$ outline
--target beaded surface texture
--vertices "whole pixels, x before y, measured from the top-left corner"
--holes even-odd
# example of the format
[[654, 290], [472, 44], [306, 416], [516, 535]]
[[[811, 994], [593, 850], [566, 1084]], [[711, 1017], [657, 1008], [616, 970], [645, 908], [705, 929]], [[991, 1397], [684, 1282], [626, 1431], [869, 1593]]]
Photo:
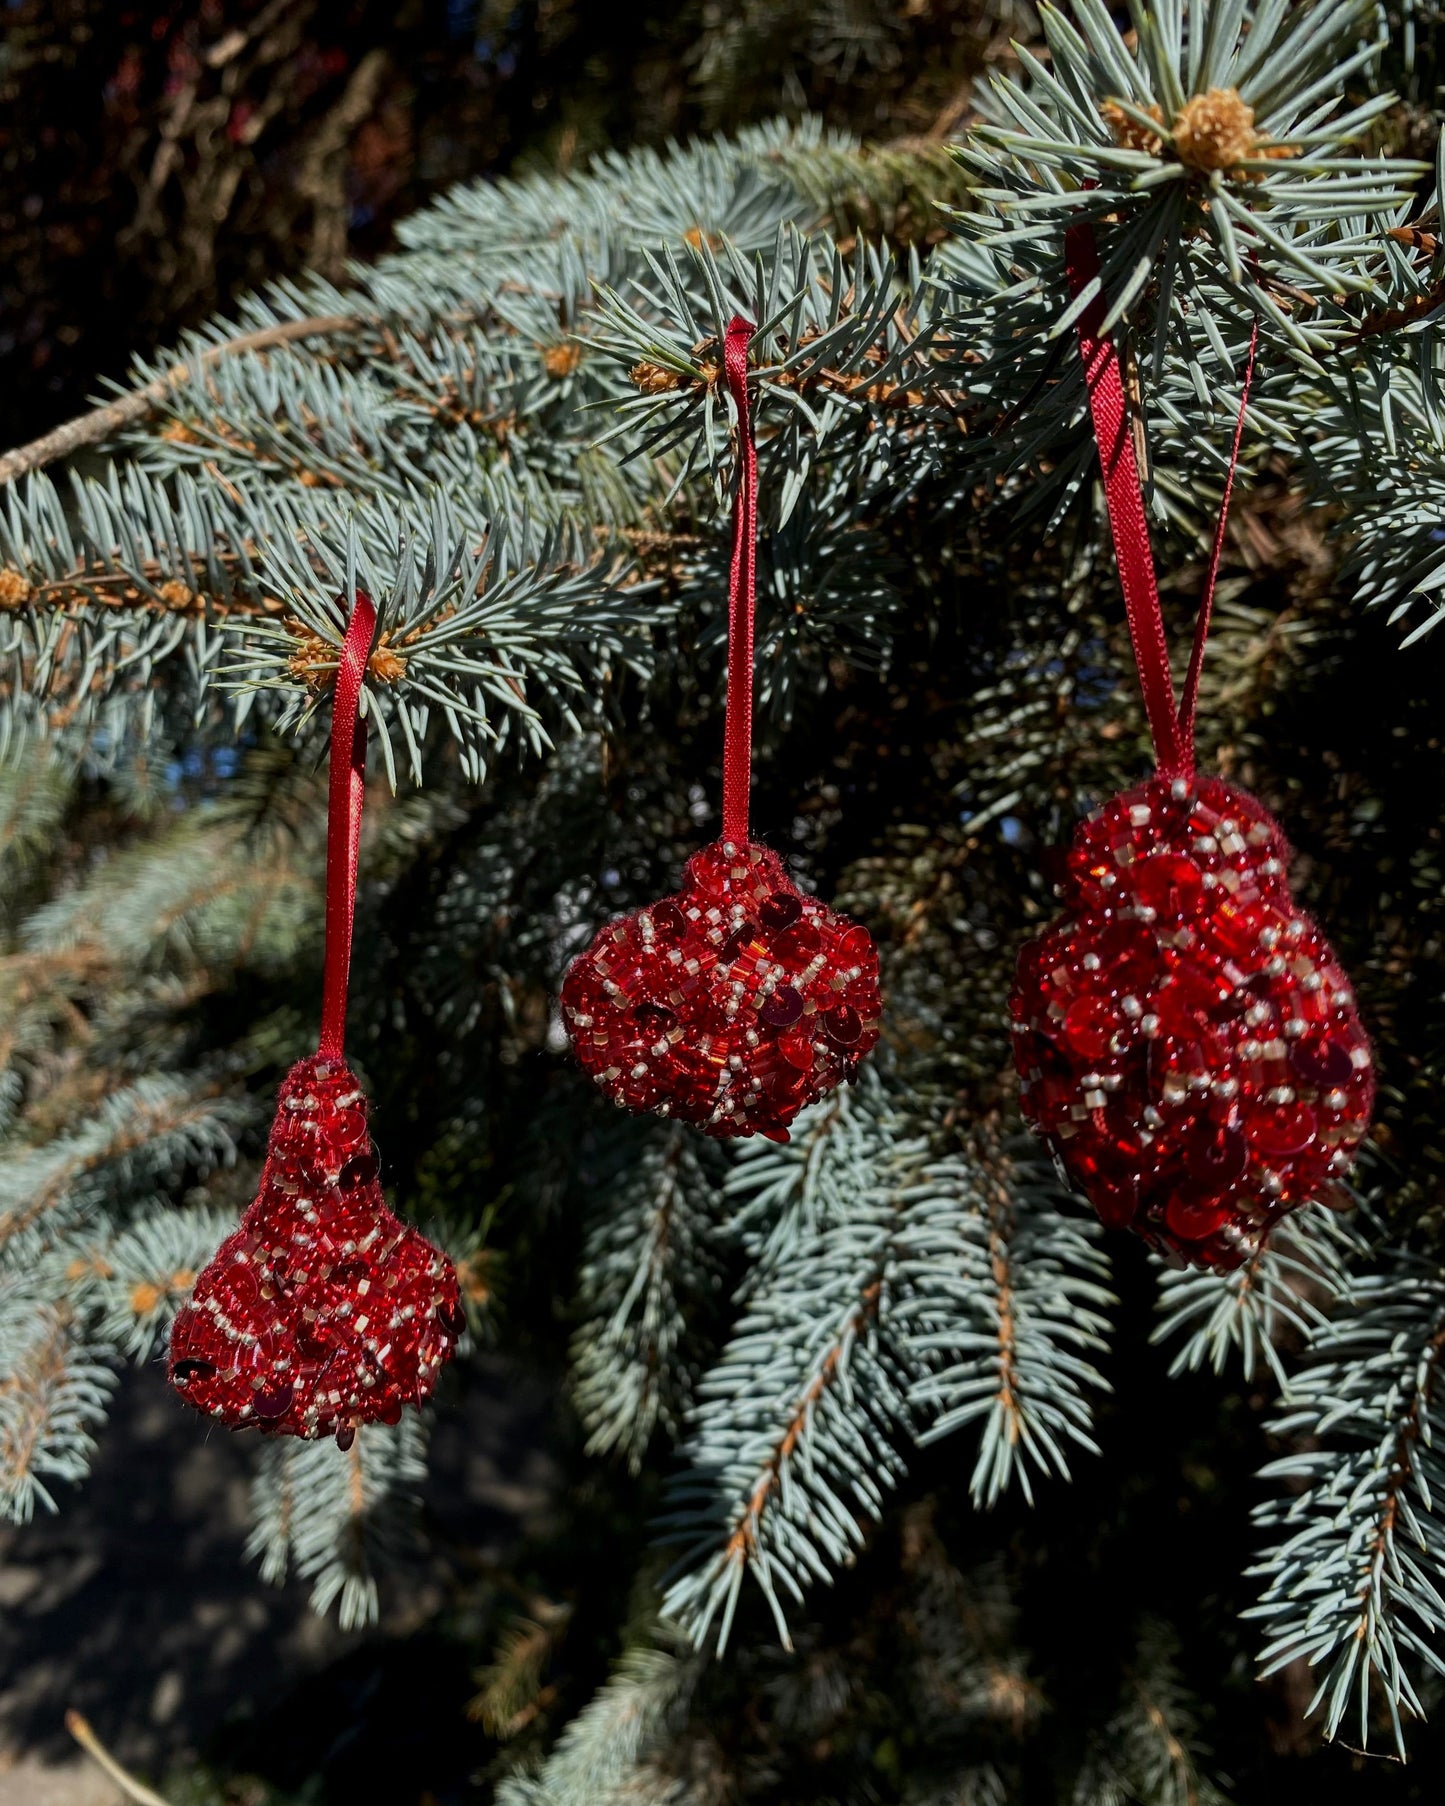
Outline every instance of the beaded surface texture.
[[1108, 1227], [1131, 1227], [1161, 1252], [1194, 1265], [1228, 1270], [1250, 1258], [1282, 1215], [1312, 1200], [1343, 1201], [1339, 1186], [1368, 1127], [1374, 1092], [1373, 1060], [1347, 978], [1317, 925], [1294, 905], [1285, 878], [1290, 851], [1279, 826], [1252, 797], [1215, 777], [1150, 781], [1115, 798], [1080, 824], [1069, 852], [1063, 891], [1066, 916], [1022, 949], [1010, 1007], [1024, 1112]]
[[457, 1279], [448, 1258], [386, 1208], [367, 1126], [367, 1099], [345, 1062], [317, 1055], [297, 1063], [282, 1084], [258, 1195], [197, 1280], [190, 1302], [177, 1314], [170, 1338], [168, 1376], [186, 1402], [235, 1429], [254, 1425], [266, 1432], [315, 1439], [333, 1435], [345, 1449], [363, 1422], [398, 1422], [403, 1408], [428, 1398], [465, 1325]]
[[877, 1040], [880, 1011], [877, 951], [867, 930], [797, 890], [777, 854], [759, 845], [719, 841], [700, 849], [687, 863], [681, 892], [609, 923], [569, 968], [561, 992], [563, 1018], [583, 1067], [616, 1101], [633, 1111], [672, 1115], [722, 1139], [760, 1134], [784, 1142], [796, 1113], [851, 1076]]

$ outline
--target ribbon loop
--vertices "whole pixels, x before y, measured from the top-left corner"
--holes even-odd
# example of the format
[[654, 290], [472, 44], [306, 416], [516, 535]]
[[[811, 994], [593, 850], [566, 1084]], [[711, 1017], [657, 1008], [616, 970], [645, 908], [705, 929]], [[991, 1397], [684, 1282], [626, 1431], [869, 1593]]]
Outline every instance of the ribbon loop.
[[1178, 716], [1182, 741], [1192, 765], [1196, 709], [1200, 680], [1218, 573], [1224, 544], [1228, 514], [1238, 462], [1258, 344], [1259, 323], [1257, 315], [1253, 322], [1246, 366], [1211, 555], [1197, 616], [1191, 654]]
[[[1258, 342], [1258, 321], [1254, 325], [1212, 553], [1199, 608], [1183, 698], [1177, 707], [1142, 489], [1130, 427], [1117, 347], [1112, 336], [1102, 335], [1106, 299], [1101, 288], [1077, 318], [1077, 333], [1131, 640], [1159, 772], [1166, 777], [1192, 774], [1194, 767], [1194, 727], [1199, 683]], [[1086, 222], [1069, 227], [1065, 235], [1065, 264], [1071, 295], [1077, 298], [1101, 271], [1093, 227]]]
[[357, 589], [352, 614], [342, 646], [335, 681], [329, 775], [323, 994], [319, 1054], [328, 1058], [343, 1058], [361, 821], [364, 798], [367, 728], [360, 711], [360, 698], [376, 625], [376, 610], [369, 596]]
[[751, 764], [758, 487], [757, 458], [747, 395], [748, 348], [756, 327], [742, 316], [732, 318], [724, 340], [724, 376], [738, 415], [739, 475], [733, 515], [733, 539], [730, 570], [727, 678], [724, 727], [722, 838], [741, 847], [749, 841], [749, 802]]

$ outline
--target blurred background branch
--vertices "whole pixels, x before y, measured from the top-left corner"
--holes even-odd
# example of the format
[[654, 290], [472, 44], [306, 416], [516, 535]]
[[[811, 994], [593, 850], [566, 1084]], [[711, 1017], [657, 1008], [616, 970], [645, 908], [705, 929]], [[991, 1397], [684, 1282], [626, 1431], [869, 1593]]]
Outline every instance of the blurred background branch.
[[0, 54], [0, 445], [24, 442], [79, 411], [97, 385], [265, 279], [305, 268], [338, 280], [349, 256], [371, 256], [391, 245], [393, 222], [461, 178], [542, 164], [566, 168], [605, 148], [657, 142], [691, 130], [810, 111], [874, 138], [955, 130], [975, 71], [1005, 50], [1009, 9], [992, 16], [967, 0], [852, 5], [838, 21], [813, 5], [636, 0], [620, 29], [617, 9], [584, 0], [196, 0], [133, 6], [112, 0], [9, 0]]

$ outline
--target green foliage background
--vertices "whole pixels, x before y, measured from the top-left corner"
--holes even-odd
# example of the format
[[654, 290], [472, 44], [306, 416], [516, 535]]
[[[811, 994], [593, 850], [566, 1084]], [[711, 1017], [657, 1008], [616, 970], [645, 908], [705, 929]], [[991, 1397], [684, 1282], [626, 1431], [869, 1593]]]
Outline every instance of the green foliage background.
[[[1445, 1052], [1439, 635], [1428, 632], [1440, 575], [1439, 257], [1384, 235], [1433, 214], [1435, 15], [1346, 4], [1141, 10], [1127, 43], [1098, 5], [1048, 14], [850, 3], [684, 10], [643, 33], [626, 82], [608, 19], [568, 7], [474, 22], [540, 46], [608, 40], [609, 56], [552, 89], [517, 182], [461, 189], [406, 222], [390, 255], [235, 302], [241, 326], [344, 315], [344, 331], [209, 366], [73, 488], [28, 478], [6, 493], [0, 988], [0, 1470], [20, 1524], [83, 1483], [121, 1363], [153, 1385], [168, 1315], [251, 1186], [275, 1080], [309, 1046], [319, 1005], [322, 733], [317, 688], [355, 581], [382, 598], [403, 677], [370, 688], [378, 727], [353, 984], [352, 1051], [372, 1090], [388, 1186], [461, 1262], [475, 1343], [437, 1402], [445, 1420], [499, 1347], [557, 1400], [553, 1524], [497, 1568], [473, 1563], [416, 1510], [429, 1426], [367, 1430], [347, 1465], [331, 1447], [258, 1451], [249, 1554], [357, 1626], [403, 1588], [418, 1545], [447, 1572], [447, 1604], [404, 1650], [363, 1641], [347, 1689], [234, 1716], [175, 1799], [333, 1800], [382, 1783], [398, 1801], [987, 1804], [1436, 1798], [1445, 1557], [1430, 1420], [1445, 1329], [1437, 1102]], [[1087, 177], [1147, 403], [1166, 606], [1183, 643], [1252, 316], [1264, 348], [1202, 706], [1202, 758], [1254, 789], [1290, 828], [1299, 890], [1352, 970], [1381, 1057], [1382, 1105], [1351, 1218], [1310, 1210], [1239, 1283], [1169, 1272], [1099, 1232], [1020, 1136], [1002, 1011], [1018, 940], [1052, 913], [1048, 861], [1084, 806], [1137, 777], [1147, 756], [1063, 311], [1058, 233]], [[606, 916], [660, 894], [715, 823], [729, 440], [709, 342], [733, 305], [767, 322], [755, 371], [766, 497], [755, 828], [879, 938], [889, 1001], [889, 1042], [867, 1083], [817, 1110], [788, 1149], [719, 1150], [602, 1106], [567, 1061], [552, 1006], [564, 960]], [[1121, 148], [1098, 106], [1131, 82], [1134, 107], [1250, 78], [1302, 154], [1201, 185], [1170, 151]], [[628, 137], [678, 123], [726, 129], [680, 149], [587, 157], [629, 91]], [[407, 1662], [474, 1671], [470, 1717], [403, 1684]], [[989, 101], [963, 84], [987, 56], [1012, 80]], [[193, 361], [235, 328], [215, 319], [182, 347]], [[1046, 69], [1004, 51], [1048, 28]]]

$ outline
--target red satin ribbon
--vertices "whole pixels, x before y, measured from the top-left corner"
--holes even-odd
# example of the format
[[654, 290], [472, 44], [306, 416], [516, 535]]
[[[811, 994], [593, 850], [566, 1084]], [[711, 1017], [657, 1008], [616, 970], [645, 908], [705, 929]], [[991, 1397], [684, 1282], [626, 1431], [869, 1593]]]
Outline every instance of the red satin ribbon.
[[[1159, 771], [1165, 777], [1191, 774], [1194, 768], [1194, 729], [1198, 689], [1257, 346], [1258, 322], [1253, 329], [1217, 529], [1197, 618], [1183, 697], [1177, 708], [1143, 496], [1114, 338], [1100, 335], [1106, 304], [1101, 290], [1079, 314], [1077, 331], [1130, 634]], [[1071, 294], [1076, 298], [1101, 271], [1092, 225], [1082, 222], [1066, 230], [1065, 263]]]
[[358, 708], [376, 623], [376, 609], [368, 596], [358, 589], [339, 660], [334, 693], [329, 782], [322, 1024], [318, 1050], [324, 1058], [341, 1059], [343, 1054], [361, 822], [364, 797], [367, 726]]
[[722, 838], [741, 846], [749, 840], [757, 521], [757, 457], [750, 419], [746, 381], [749, 344], [756, 327], [741, 316], [732, 318], [724, 338], [724, 375], [738, 414], [739, 478], [734, 507], [732, 556], [730, 573], [727, 680], [724, 732]]

